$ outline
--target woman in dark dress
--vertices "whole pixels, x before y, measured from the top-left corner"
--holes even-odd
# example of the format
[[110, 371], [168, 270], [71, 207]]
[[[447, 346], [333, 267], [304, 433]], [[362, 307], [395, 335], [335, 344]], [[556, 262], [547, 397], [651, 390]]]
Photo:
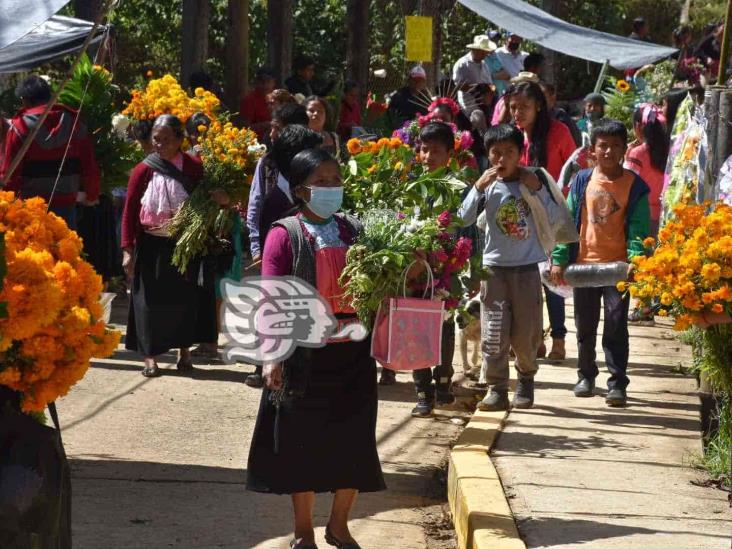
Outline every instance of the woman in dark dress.
[[[347, 520], [358, 491], [371, 492], [385, 489], [375, 438], [377, 406], [376, 365], [370, 354], [370, 337], [363, 341], [329, 341], [323, 348], [299, 349], [285, 363], [266, 364], [263, 372], [266, 383], [249, 454], [247, 488], [255, 491], [291, 495], [295, 513], [295, 536], [290, 547], [302, 549], [315, 549], [312, 513], [316, 492], [334, 492], [332, 511], [326, 529], [326, 540], [330, 545], [351, 549], [359, 547], [350, 535]], [[337, 213], [342, 197], [342, 182], [338, 164], [329, 153], [321, 149], [310, 149], [298, 153], [292, 161], [289, 180], [293, 197], [299, 207], [299, 213], [276, 223], [267, 236], [263, 254], [262, 276], [296, 276], [310, 283], [329, 304], [340, 324], [356, 321], [355, 311], [340, 298], [342, 291], [338, 279], [345, 265], [346, 252], [361, 228], [357, 220]]]
[[[141, 353], [144, 357], [143, 376], [156, 378], [160, 373], [155, 357], [173, 348], [180, 348], [177, 369], [189, 372], [193, 368], [189, 348], [194, 342], [211, 341], [210, 331], [216, 327], [215, 308], [200, 306], [197, 288], [199, 262], [193, 262], [184, 276], [171, 262], [175, 244], [166, 226], [204, 175], [200, 160], [181, 152], [184, 138], [183, 123], [174, 115], [162, 115], [156, 119], [152, 131], [153, 153], [135, 167], [130, 177], [122, 221], [123, 268], [131, 281], [131, 297], [126, 338], [126, 348]], [[229, 199], [224, 191], [219, 190], [212, 192], [212, 199], [222, 206], [228, 205]], [[201, 318], [204, 314], [212, 318]]]

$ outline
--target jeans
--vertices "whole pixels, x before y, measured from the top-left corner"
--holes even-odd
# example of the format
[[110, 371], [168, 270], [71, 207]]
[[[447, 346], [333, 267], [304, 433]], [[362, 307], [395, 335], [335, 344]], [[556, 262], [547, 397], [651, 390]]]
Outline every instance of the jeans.
[[441, 364], [433, 368], [426, 368], [413, 371], [413, 379], [417, 393], [424, 392], [431, 392], [433, 378], [438, 386], [448, 386], [451, 382], [454, 371], [453, 366], [453, 358], [455, 346], [455, 324], [452, 318], [448, 321], [443, 322], [441, 346]]
[[544, 286], [544, 292], [550, 324], [552, 339], [565, 339], [567, 333], [567, 329], [565, 323], [565, 299], [548, 289], [547, 286]]
[[602, 343], [607, 368], [611, 375], [608, 381], [608, 389], [625, 389], [630, 382], [626, 374], [629, 354], [628, 314], [629, 304], [629, 296], [624, 296], [613, 286], [595, 288], [574, 288], [574, 305], [578, 347], [578, 378], [583, 379], [594, 379], [599, 372], [596, 362], [596, 343], [600, 314], [600, 301], [604, 306], [604, 321]]

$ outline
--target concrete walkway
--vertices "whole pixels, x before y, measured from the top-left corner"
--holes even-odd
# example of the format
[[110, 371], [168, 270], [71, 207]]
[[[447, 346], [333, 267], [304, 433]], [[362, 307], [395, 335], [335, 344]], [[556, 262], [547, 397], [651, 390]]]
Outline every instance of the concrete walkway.
[[[142, 378], [140, 357], [121, 350], [112, 358], [95, 362], [82, 382], [58, 403], [65, 445], [72, 466], [74, 549], [187, 548], [287, 548], [292, 526], [290, 498], [249, 493], [244, 488], [248, 450], [261, 392], [243, 385], [250, 366], [200, 366], [194, 376], [181, 376], [174, 370], [172, 354], [162, 361], [171, 369], [158, 379]], [[462, 427], [452, 420], [467, 413], [442, 411], [433, 420], [415, 420], [410, 416], [414, 395], [410, 373], [399, 373], [397, 386], [381, 388], [377, 435], [388, 491], [360, 496], [355, 507], [352, 533], [365, 549], [445, 547], [453, 546], [449, 522], [444, 520], [440, 476], [452, 442]], [[317, 536], [321, 549], [326, 546], [323, 537], [330, 497], [319, 496], [316, 511]], [[126, 317], [125, 302], [115, 302], [113, 319], [123, 328]]]
[[542, 364], [537, 379], [536, 406], [530, 410], [510, 412], [492, 455], [521, 534], [528, 547], [657, 548], [729, 548], [732, 534], [732, 517], [725, 492], [696, 485], [705, 475], [688, 465], [700, 452], [699, 411], [695, 380], [680, 368], [690, 363], [689, 348], [679, 343], [668, 321], [651, 328], [631, 327], [631, 343], [629, 405], [626, 409], [610, 409], [604, 403], [607, 374], [603, 362], [597, 384], [603, 396], [579, 400], [570, 392], [576, 380], [576, 341], [571, 308], [569, 304], [567, 345], [570, 359], [560, 365]]

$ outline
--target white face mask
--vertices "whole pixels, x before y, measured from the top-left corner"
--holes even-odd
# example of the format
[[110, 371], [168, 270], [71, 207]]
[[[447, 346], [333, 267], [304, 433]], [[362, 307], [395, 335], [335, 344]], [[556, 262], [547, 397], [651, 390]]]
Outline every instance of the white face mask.
[[340, 187], [306, 187], [310, 189], [310, 200], [307, 204], [308, 208], [315, 214], [321, 218], [326, 219], [330, 217], [339, 210], [342, 204], [344, 190], [342, 186]]

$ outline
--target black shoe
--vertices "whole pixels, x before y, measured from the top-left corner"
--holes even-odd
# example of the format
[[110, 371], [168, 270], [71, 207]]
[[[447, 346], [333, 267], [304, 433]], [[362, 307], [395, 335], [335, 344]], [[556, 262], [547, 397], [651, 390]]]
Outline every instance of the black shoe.
[[250, 387], [255, 388], [259, 388], [263, 387], [263, 380], [262, 376], [259, 372], [255, 372], [255, 373], [248, 375], [245, 380], [245, 384]]
[[416, 394], [418, 399], [416, 405], [410, 414], [414, 417], [426, 418], [431, 417], [434, 409], [434, 395], [432, 391], [421, 391]]
[[583, 378], [578, 381], [573, 390], [576, 397], [582, 397], [582, 398], [594, 396], [594, 392], [595, 384], [594, 379]]
[[396, 385], [396, 372], [392, 370], [386, 368], [382, 368], [380, 379], [378, 384], [383, 386]]
[[290, 549], [318, 549], [317, 545], [313, 543], [313, 544], [308, 543], [301, 540], [299, 541], [296, 539], [292, 539], [290, 542]]
[[504, 411], [509, 409], [509, 402], [508, 395], [506, 390], [500, 391], [493, 389], [491, 389], [483, 400], [478, 403], [478, 409], [482, 411]]
[[512, 404], [512, 407], [518, 409], [527, 409], [532, 407], [534, 402], [534, 379], [527, 377], [524, 378], [520, 377], [518, 381]]
[[438, 406], [443, 405], [450, 405], [454, 403], [456, 399], [452, 391], [452, 384], [438, 384], [436, 390], [436, 395], [435, 399]]
[[358, 543], [344, 542], [335, 537], [331, 531], [329, 526], [327, 524], [325, 534], [325, 539], [328, 544], [337, 548], [338, 549], [362, 549]]
[[627, 402], [627, 397], [625, 389], [615, 388], [609, 390], [606, 396], [606, 404], [611, 407], [622, 407], [626, 406]]

